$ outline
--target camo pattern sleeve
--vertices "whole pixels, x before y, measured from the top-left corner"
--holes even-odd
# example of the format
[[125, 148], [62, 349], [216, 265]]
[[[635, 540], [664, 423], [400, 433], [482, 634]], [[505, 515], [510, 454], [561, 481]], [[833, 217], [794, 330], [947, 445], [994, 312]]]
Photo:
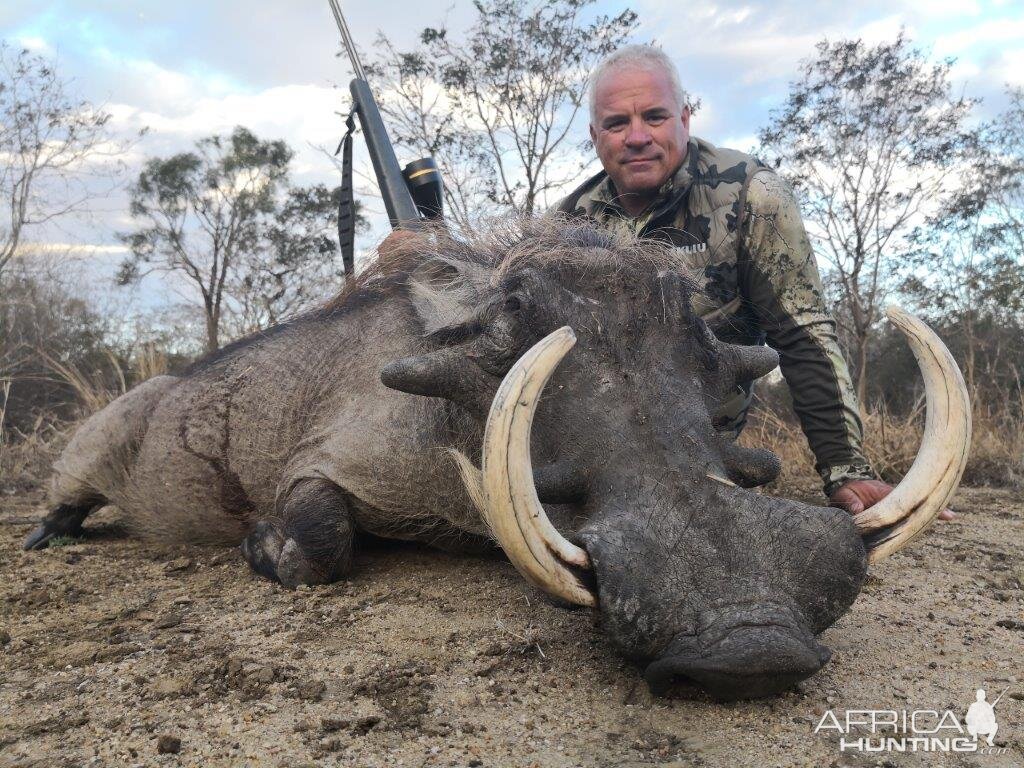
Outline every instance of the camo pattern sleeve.
[[816, 460], [816, 468], [823, 480], [826, 496], [847, 480], [875, 477], [862, 451], [863, 429], [850, 374], [838, 344], [835, 322], [826, 308], [819, 272], [793, 193], [778, 175], [766, 169], [752, 176], [747, 194], [742, 246], [738, 272], [741, 294], [747, 299], [769, 344], [779, 352], [781, 369], [791, 391], [794, 407]]

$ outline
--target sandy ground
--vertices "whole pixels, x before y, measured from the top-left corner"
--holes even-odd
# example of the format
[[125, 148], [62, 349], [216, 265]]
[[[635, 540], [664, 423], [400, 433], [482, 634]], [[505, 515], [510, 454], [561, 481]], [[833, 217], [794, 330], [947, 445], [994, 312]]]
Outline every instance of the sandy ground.
[[[941, 525], [875, 569], [853, 610], [822, 639], [835, 653], [825, 670], [785, 695], [762, 701], [721, 704], [693, 690], [674, 690], [671, 698], [652, 699], [636, 668], [615, 656], [590, 612], [562, 610], [543, 601], [503, 561], [449, 555], [411, 546], [374, 546], [360, 553], [354, 578], [342, 584], [291, 592], [253, 576], [234, 549], [163, 549], [128, 539], [111, 511], [100, 513], [85, 540], [39, 553], [21, 553], [19, 544], [41, 512], [39, 496], [6, 496], [0, 513], [0, 766], [313, 766], [922, 766], [1024, 766], [1024, 501], [1007, 491], [962, 490], [955, 501], [961, 520]], [[841, 754], [836, 732], [812, 732], [827, 709], [843, 717], [846, 709], [952, 709], [961, 719], [979, 685], [994, 695], [1009, 688], [998, 707], [997, 754]]]

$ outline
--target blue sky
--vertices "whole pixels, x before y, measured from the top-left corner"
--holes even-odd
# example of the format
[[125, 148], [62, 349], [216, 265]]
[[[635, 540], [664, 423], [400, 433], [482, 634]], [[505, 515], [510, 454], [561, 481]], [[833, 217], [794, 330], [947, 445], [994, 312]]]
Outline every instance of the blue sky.
[[[334, 86], [348, 77], [337, 55], [338, 37], [326, 1], [235, 0], [167, 2], [102, 0], [53, 2], [6, 0], [0, 7], [0, 37], [51, 57], [84, 97], [107, 106], [115, 129], [127, 137], [147, 126], [150, 132], [124, 159], [135, 172], [145, 157], [187, 149], [197, 138], [245, 124], [265, 138], [284, 138], [298, 151], [292, 170], [298, 182], [336, 182], [336, 171], [319, 147], [333, 148], [339, 136], [342, 95]], [[1024, 3], [1019, 0], [861, 0], [857, 2], [797, 2], [789, 0], [681, 4], [670, 0], [642, 0], [629, 4], [639, 15], [638, 41], [656, 40], [677, 61], [685, 87], [703, 101], [692, 130], [717, 144], [749, 149], [772, 108], [782, 103], [799, 64], [822, 38], [862, 37], [872, 42], [893, 38], [902, 26], [917, 44], [939, 56], [956, 56], [955, 86], [986, 101], [979, 115], [994, 114], [1004, 105], [1003, 85], [1024, 86]], [[400, 44], [409, 44], [421, 27], [446, 22], [457, 32], [473, 16], [470, 0], [377, 0], [373, 3], [342, 1], [355, 37], [367, 48], [381, 28]], [[130, 227], [122, 193], [97, 202], [91, 216], [31, 235], [37, 240], [95, 246], [82, 257], [92, 260], [99, 276], [120, 258], [117, 233]], [[619, 13], [627, 4], [599, 2], [601, 12]], [[379, 227], [364, 237], [367, 245], [384, 231]], [[585, 137], [585, 121], [576, 126], [578, 141]]]

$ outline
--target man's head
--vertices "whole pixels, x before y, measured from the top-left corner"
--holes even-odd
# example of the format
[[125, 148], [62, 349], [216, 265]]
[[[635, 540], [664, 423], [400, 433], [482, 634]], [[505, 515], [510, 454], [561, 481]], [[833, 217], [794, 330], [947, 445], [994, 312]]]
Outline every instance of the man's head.
[[612, 54], [599, 65], [591, 79], [590, 94], [591, 118], [590, 133], [599, 157], [619, 193], [628, 196], [622, 201], [627, 208], [641, 207], [655, 195], [658, 189], [679, 167], [685, 158], [689, 133], [689, 111], [687, 95], [680, 85], [674, 65], [663, 52], [648, 46], [628, 46]]

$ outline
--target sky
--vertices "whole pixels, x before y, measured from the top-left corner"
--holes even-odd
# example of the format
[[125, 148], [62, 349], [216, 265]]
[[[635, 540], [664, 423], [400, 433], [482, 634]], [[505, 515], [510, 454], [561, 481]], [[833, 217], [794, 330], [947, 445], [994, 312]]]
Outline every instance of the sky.
[[[326, 0], [218, 0], [165, 2], [114, 0], [5, 0], [0, 6], [0, 38], [52, 59], [77, 93], [112, 113], [111, 129], [127, 138], [146, 128], [148, 133], [122, 156], [131, 179], [145, 158], [187, 150], [197, 139], [244, 124], [263, 138], [285, 139], [297, 152], [291, 168], [296, 183], [338, 183], [337, 171], [323, 150], [333, 151], [343, 127], [338, 112], [344, 108], [348, 68], [338, 54], [340, 40]], [[860, 37], [871, 43], [893, 39], [900, 29], [935, 57], [956, 57], [953, 76], [956, 89], [984, 100], [978, 117], [995, 115], [1005, 105], [1004, 86], [1024, 86], [1024, 0], [861, 0], [854, 2], [763, 0], [679, 4], [674, 0], [638, 0], [629, 4], [601, 1], [595, 7], [602, 13], [615, 14], [630, 6], [640, 17], [635, 42], [657, 42], [676, 60], [684, 86], [702, 102], [691, 126], [694, 133], [719, 145], [750, 150], [758, 130], [784, 101], [801, 59], [811, 55], [818, 40]], [[474, 16], [471, 0], [376, 0], [372, 2], [341, 1], [355, 39], [368, 52], [378, 31], [384, 30], [400, 47], [411, 45], [422, 27], [446, 24], [456, 36]], [[124, 250], [117, 236], [132, 227], [123, 190], [94, 201], [89, 214], [28, 235], [31, 241], [72, 251], [89, 264], [92, 277], [105, 287]], [[163, 301], [161, 284], [151, 283], [135, 298], [146, 305]], [[362, 235], [361, 245], [367, 247], [386, 232], [379, 216], [372, 230]], [[576, 141], [586, 138], [585, 118], [575, 126]], [[366, 201], [371, 211], [383, 208], [379, 201]]]

